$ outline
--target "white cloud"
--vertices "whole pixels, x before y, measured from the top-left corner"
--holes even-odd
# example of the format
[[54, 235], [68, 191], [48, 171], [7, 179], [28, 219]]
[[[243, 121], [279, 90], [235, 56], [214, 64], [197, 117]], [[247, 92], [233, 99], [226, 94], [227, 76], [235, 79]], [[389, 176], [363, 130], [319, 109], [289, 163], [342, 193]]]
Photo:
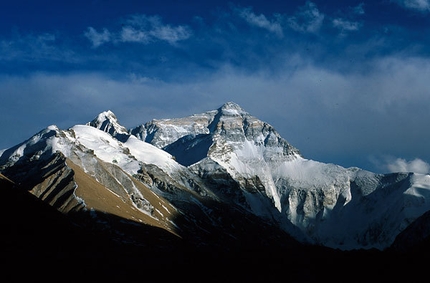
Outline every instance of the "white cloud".
[[241, 17], [246, 20], [249, 24], [262, 28], [274, 33], [280, 37], [283, 37], [283, 33], [282, 28], [279, 22], [277, 21], [269, 21], [263, 14], [257, 15], [256, 14], [252, 12], [250, 8], [245, 8], [239, 12], [240, 17]]
[[297, 31], [304, 32], [308, 32], [313, 33], [318, 32], [323, 22], [325, 16], [318, 10], [317, 6], [313, 2], [307, 1], [305, 5], [299, 8], [296, 14], [288, 19], [291, 28]]
[[136, 28], [129, 26], [125, 26], [127, 27], [123, 27], [121, 32], [120, 41], [125, 42], [138, 42], [146, 44], [150, 41], [150, 37], [147, 32], [140, 30], [134, 29]]
[[189, 27], [183, 25], [173, 26], [163, 23], [161, 18], [158, 16], [134, 15], [127, 20], [130, 27], [143, 32], [154, 39], [166, 41], [171, 44], [173, 44], [181, 40], [184, 40], [190, 37], [192, 33]]
[[341, 30], [342, 31], [355, 31], [359, 30], [360, 26], [360, 24], [361, 23], [348, 21], [340, 18], [336, 18], [338, 19], [333, 19], [332, 24], [333, 22], [333, 26]]
[[411, 172], [423, 174], [430, 174], [430, 164], [418, 158], [408, 161], [402, 158], [398, 158], [396, 159], [391, 161], [390, 163], [386, 164], [386, 168], [391, 172]]
[[88, 38], [91, 42], [93, 47], [96, 48], [103, 44], [108, 42], [111, 40], [111, 36], [110, 32], [106, 29], [102, 29], [104, 30], [102, 32], [98, 32], [92, 27], [88, 27], [86, 33], [85, 31], [84, 36]]
[[430, 12], [430, 1], [428, 0], [395, 0], [396, 3], [405, 8], [418, 11], [421, 12]]
[[179, 26], [173, 27], [169, 25], [158, 25], [153, 28], [150, 32], [151, 35], [156, 38], [162, 40], [166, 41], [171, 44], [173, 44], [177, 42], [178, 41], [184, 40], [190, 37], [191, 33], [187, 27], [183, 26]]
[[112, 32], [106, 29], [101, 32], [97, 32], [93, 27], [88, 27], [87, 31], [83, 34], [92, 42], [93, 47], [98, 47], [101, 45], [110, 41], [115, 42], [132, 42], [146, 44], [159, 40], [168, 42], [168, 43], [173, 45], [179, 41], [187, 39], [192, 35], [192, 33], [189, 27], [181, 25], [173, 26], [167, 24], [163, 24], [161, 20], [158, 16], [134, 15], [128, 18], [125, 25], [124, 24], [119, 32]]

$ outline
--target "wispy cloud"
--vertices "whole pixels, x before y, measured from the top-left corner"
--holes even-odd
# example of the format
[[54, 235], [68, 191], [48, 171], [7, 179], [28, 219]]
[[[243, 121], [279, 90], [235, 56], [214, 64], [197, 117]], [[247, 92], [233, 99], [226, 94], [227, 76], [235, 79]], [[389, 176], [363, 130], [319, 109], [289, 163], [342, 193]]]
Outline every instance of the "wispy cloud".
[[186, 26], [182, 25], [176, 26], [166, 25], [162, 23], [160, 17], [151, 17], [150, 21], [152, 29], [150, 31], [150, 35], [157, 39], [166, 41], [172, 44], [182, 40], [188, 39], [192, 34], [191, 29]]
[[364, 3], [361, 3], [357, 5], [358, 6], [353, 7], [353, 13], [358, 15], [362, 15], [365, 14], [364, 5]]
[[333, 19], [332, 22], [334, 27], [337, 28], [343, 32], [350, 31], [356, 31], [360, 29], [361, 24], [357, 22], [353, 22], [340, 18], [335, 18], [337, 19]]
[[362, 23], [355, 20], [358, 16], [361, 16], [365, 14], [364, 5], [364, 3], [361, 3], [356, 6], [352, 7], [348, 7], [345, 11], [338, 11], [342, 15], [332, 18], [331, 20], [333, 27], [337, 28], [341, 33], [341, 35], [346, 35], [347, 33], [348, 32], [357, 31], [361, 28], [363, 24]]
[[147, 31], [137, 29], [131, 26], [124, 26], [121, 31], [120, 34], [120, 39], [118, 39], [122, 42], [136, 42], [145, 44], [149, 43], [151, 40], [151, 38]]
[[183, 25], [173, 26], [163, 23], [161, 18], [158, 16], [134, 15], [127, 20], [127, 24], [123, 26], [123, 30], [126, 29], [130, 29], [135, 31], [136, 38], [126, 39], [123, 38], [124, 43], [126, 40], [135, 41], [140, 41], [147, 42], [150, 40], [160, 40], [170, 42], [168, 43], [173, 44], [179, 41], [187, 39], [192, 35], [191, 29], [187, 26]]
[[97, 32], [93, 27], [88, 27], [87, 31], [83, 34], [91, 41], [93, 47], [97, 48], [103, 44], [110, 42], [116, 43], [121, 42], [121, 43], [130, 42], [146, 44], [156, 41], [165, 41], [172, 45], [173, 45], [179, 41], [187, 39], [193, 34], [189, 27], [184, 25], [172, 26], [168, 24], [164, 24], [159, 16], [133, 15], [127, 18], [119, 31], [110, 31], [104, 27], [101, 32]]
[[252, 8], [245, 8], [239, 11], [239, 16], [241, 17], [250, 24], [267, 30], [274, 33], [280, 37], [283, 37], [283, 33], [282, 28], [280, 22], [280, 15], [278, 15], [276, 19], [271, 21], [264, 15], [263, 14], [257, 15], [250, 9]]
[[64, 46], [58, 39], [59, 36], [54, 33], [41, 33], [37, 34], [26, 34], [24, 35], [18, 34], [9, 39], [4, 39], [0, 40], [0, 60], [3, 61], [32, 62], [44, 60], [53, 61], [71, 62], [77, 60], [75, 54], [68, 46]]
[[319, 30], [324, 20], [325, 15], [320, 12], [317, 7], [315, 3], [307, 1], [305, 5], [299, 8], [295, 15], [288, 18], [288, 22], [291, 28], [297, 31], [315, 33]]
[[394, 2], [403, 7], [407, 9], [409, 9], [421, 12], [426, 12], [424, 13], [430, 12], [430, 1], [428, 0], [394, 0]]
[[91, 41], [93, 47], [96, 48], [105, 43], [109, 42], [112, 38], [111, 34], [107, 29], [103, 29], [103, 31], [102, 32], [98, 32], [92, 27], [88, 27], [84, 34], [84, 35], [87, 39]]

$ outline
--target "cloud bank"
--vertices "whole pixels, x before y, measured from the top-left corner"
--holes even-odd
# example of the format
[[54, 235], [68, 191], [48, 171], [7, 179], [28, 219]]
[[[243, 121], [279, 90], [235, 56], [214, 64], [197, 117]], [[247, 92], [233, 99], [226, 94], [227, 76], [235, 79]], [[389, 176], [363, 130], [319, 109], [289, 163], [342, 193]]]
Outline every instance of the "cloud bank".
[[[33, 74], [29, 77], [1, 77], [0, 82], [0, 93], [9, 93], [16, 101], [0, 108], [6, 116], [15, 117], [17, 125], [34, 125], [26, 138], [53, 122], [63, 128], [91, 120], [97, 114], [108, 109], [114, 111], [125, 126], [131, 127], [155, 118], [175, 118], [211, 110], [228, 101], [236, 102], [253, 115], [273, 125], [284, 138], [300, 149], [306, 158], [352, 166], [356, 166], [350, 154], [361, 155], [400, 153], [408, 148], [403, 158], [409, 159], [412, 155], [430, 158], [421, 154], [428, 151], [426, 140], [430, 140], [430, 135], [426, 129], [429, 117], [428, 107], [430, 100], [427, 81], [430, 76], [430, 60], [388, 58], [374, 62], [373, 71], [370, 75], [341, 73], [311, 65], [302, 60], [292, 73], [289, 65], [285, 65], [285, 72], [272, 76], [269, 71], [252, 74], [244, 73], [236, 67], [227, 65], [210, 75], [195, 76], [191, 81], [167, 82], [131, 73], [126, 77], [117, 78], [101, 73], [78, 72], [61, 75], [46, 73]], [[406, 163], [397, 161], [385, 169], [392, 170], [396, 168], [424, 168], [420, 162]], [[26, 108], [26, 115], [38, 117], [35, 121], [15, 115]], [[350, 159], [347, 164], [343, 158]]]

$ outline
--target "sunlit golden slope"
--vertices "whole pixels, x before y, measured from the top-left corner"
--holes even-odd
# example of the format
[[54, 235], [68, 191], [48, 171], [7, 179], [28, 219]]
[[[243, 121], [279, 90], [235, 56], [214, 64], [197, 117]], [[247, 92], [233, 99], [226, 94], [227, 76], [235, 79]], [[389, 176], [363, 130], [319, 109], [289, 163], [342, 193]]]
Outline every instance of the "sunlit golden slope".
[[153, 226], [159, 227], [169, 231], [175, 234], [175, 230], [171, 222], [175, 216], [176, 210], [168, 201], [156, 195], [146, 187], [143, 183], [136, 181], [130, 176], [134, 184], [148, 201], [153, 205], [155, 209], [152, 215], [145, 213], [134, 206], [129, 198], [124, 198], [113, 192], [108, 188], [98, 182], [92, 177], [87, 174], [78, 166], [68, 159], [67, 164], [75, 173], [74, 179], [78, 186], [75, 192], [76, 196], [84, 200], [87, 209], [93, 209], [102, 212], [118, 216], [122, 218]]

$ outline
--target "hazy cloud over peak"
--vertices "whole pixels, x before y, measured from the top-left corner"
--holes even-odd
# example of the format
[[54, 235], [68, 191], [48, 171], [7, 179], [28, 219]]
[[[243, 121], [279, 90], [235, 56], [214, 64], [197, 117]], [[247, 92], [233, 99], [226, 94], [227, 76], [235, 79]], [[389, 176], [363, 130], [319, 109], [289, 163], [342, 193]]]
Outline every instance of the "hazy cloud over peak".
[[389, 172], [411, 172], [423, 174], [429, 174], [430, 172], [430, 164], [418, 158], [408, 161], [402, 158], [397, 158], [386, 165]]

